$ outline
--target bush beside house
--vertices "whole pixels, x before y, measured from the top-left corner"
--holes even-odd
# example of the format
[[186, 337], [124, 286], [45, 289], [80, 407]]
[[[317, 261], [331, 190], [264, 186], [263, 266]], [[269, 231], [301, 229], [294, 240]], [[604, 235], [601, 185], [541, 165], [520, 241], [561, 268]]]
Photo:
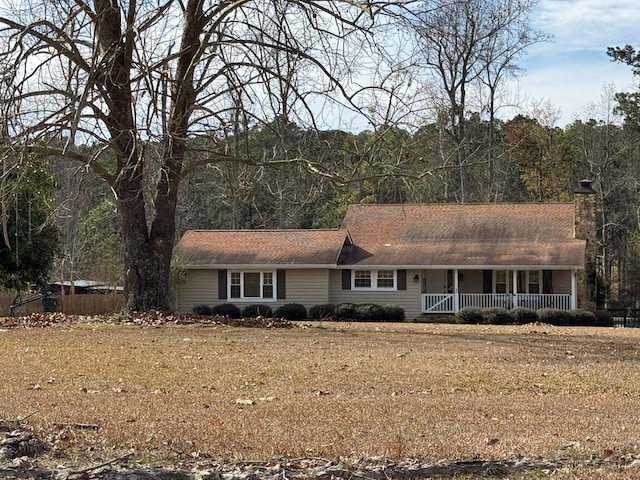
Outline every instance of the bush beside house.
[[239, 308], [235, 305], [231, 303], [223, 303], [213, 306], [211, 309], [211, 313], [214, 315], [227, 316], [236, 319], [241, 317], [241, 312]]
[[273, 315], [276, 317], [294, 321], [299, 320], [303, 320], [307, 318], [307, 310], [305, 306], [301, 304], [297, 303], [288, 303], [277, 308]]
[[498, 308], [487, 308], [467, 307], [459, 310], [455, 317], [457, 323], [464, 324], [487, 324], [498, 325], [515, 324], [520, 325], [539, 322], [557, 326], [592, 326], [613, 327], [613, 319], [609, 312], [605, 311], [589, 312], [591, 311], [577, 310], [569, 311], [557, 309], [546, 309], [534, 310], [524, 307], [520, 307], [509, 310]]

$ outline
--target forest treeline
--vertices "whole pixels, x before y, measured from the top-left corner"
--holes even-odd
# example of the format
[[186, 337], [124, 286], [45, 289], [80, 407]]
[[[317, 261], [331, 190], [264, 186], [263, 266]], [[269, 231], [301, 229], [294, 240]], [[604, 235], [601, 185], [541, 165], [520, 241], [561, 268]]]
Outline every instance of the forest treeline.
[[[345, 131], [304, 129], [285, 119], [280, 119], [225, 139], [204, 135], [191, 138], [189, 152], [193, 168], [182, 184], [177, 209], [176, 242], [186, 229], [338, 228], [349, 203], [461, 203], [461, 169], [456, 160], [455, 143], [447, 137], [446, 125], [429, 124], [412, 131], [391, 126], [355, 133]], [[610, 297], [631, 299], [639, 292], [635, 276], [639, 261], [640, 154], [638, 128], [596, 120], [576, 121], [564, 128], [546, 126], [536, 119], [522, 116], [492, 124], [472, 114], [467, 123], [467, 161], [464, 174], [469, 178], [468, 202], [543, 202], [570, 201], [580, 179], [592, 179], [599, 196], [598, 226], [600, 275]], [[119, 218], [114, 194], [93, 174], [64, 159], [46, 159], [55, 187], [53, 220], [63, 239], [54, 274], [55, 279], [96, 279], [120, 284], [122, 280], [122, 249]], [[228, 152], [230, 161], [197, 162], [212, 150]], [[151, 186], [158, 172], [148, 171], [148, 182]], [[147, 155], [152, 158], [155, 145], [147, 145]]]

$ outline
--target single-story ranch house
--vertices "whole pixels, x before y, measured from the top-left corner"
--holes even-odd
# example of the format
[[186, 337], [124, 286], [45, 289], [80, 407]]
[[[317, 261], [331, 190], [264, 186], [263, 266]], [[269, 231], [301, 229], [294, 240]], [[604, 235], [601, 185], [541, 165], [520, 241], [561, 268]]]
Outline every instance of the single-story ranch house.
[[174, 252], [187, 262], [185, 280], [179, 287], [176, 300], [176, 311], [190, 314], [195, 305], [233, 303], [240, 307], [250, 304], [269, 304], [274, 308], [287, 303], [300, 303], [309, 308], [314, 305], [349, 303], [395, 304], [403, 307], [409, 320], [425, 315], [454, 313], [467, 306], [511, 308], [521, 306], [533, 308], [594, 309], [596, 242], [596, 196], [590, 181], [584, 180], [576, 191], [573, 203], [421, 204], [387, 205], [351, 205], [338, 229], [186, 231]]

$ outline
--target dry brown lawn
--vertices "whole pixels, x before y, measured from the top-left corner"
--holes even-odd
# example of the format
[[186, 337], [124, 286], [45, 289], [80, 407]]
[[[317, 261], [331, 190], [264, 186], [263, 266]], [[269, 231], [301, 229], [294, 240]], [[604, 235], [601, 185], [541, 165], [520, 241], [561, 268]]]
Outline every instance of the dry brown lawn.
[[[241, 460], [266, 461], [275, 457], [357, 458], [381, 455], [396, 459], [415, 458], [427, 461], [471, 459], [573, 459], [606, 458], [629, 459], [640, 454], [640, 329], [561, 328], [542, 325], [505, 327], [417, 324], [313, 323], [304, 328], [264, 329], [217, 326], [148, 326], [84, 324], [25, 330], [0, 328], [0, 419], [14, 419], [32, 414], [24, 423], [56, 446], [58, 462], [78, 463], [111, 458], [134, 448], [139, 459], [158, 462], [207, 457], [222, 461]], [[556, 471], [554, 478], [622, 478], [640, 478], [634, 469]], [[76, 428], [81, 424], [99, 425], [98, 431]]]

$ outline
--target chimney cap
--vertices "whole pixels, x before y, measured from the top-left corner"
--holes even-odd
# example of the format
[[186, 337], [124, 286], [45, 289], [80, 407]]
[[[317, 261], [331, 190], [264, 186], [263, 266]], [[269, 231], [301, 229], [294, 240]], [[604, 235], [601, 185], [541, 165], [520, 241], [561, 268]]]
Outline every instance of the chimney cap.
[[579, 186], [575, 191], [575, 193], [586, 194], [595, 194], [596, 192], [592, 187], [592, 181], [589, 179], [584, 179], [579, 182]]

